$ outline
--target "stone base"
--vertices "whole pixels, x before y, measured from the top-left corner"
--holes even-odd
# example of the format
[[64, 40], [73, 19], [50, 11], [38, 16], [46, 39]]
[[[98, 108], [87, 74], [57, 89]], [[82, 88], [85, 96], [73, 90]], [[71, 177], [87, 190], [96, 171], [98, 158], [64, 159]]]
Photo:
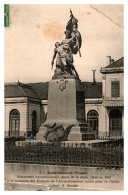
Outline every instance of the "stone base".
[[[81, 129], [81, 127], [72, 127], [71, 131], [68, 137], [68, 141], [79, 141], [94, 140], [95, 138], [95, 134], [91, 132], [85, 132], [83, 130], [85, 128], [82, 128], [82, 130]], [[83, 131], [83, 133], [81, 132], [82, 131]], [[84, 130], [86, 131], [86, 129]]]
[[59, 124], [68, 124], [66, 125], [74, 124], [80, 120], [82, 121], [85, 120], [85, 106], [84, 89], [83, 85], [79, 79], [73, 78], [70, 75], [70, 78], [64, 79], [56, 79], [52, 80], [49, 82], [48, 101], [48, 112], [47, 117], [46, 124], [51, 124], [53, 125], [54, 123]]
[[44, 136], [46, 131], [47, 131], [47, 128], [43, 126], [48, 125], [53, 126], [54, 122], [58, 127], [58, 125], [62, 125], [64, 129], [68, 131], [68, 127], [71, 125], [75, 125], [72, 127], [71, 131], [68, 136], [68, 141], [77, 141], [88, 140], [88, 138], [93, 139], [95, 139], [95, 134], [91, 133], [90, 133], [88, 124], [86, 123], [85, 118], [85, 102], [84, 87], [80, 80], [74, 75], [58, 75], [60, 76], [55, 78], [49, 82], [48, 101], [48, 110], [47, 119], [44, 124], [40, 127], [39, 132], [37, 135], [37, 140], [44, 140]]
[[47, 128], [42, 125], [41, 126], [39, 129], [39, 131], [36, 136], [36, 140], [45, 141], [46, 141], [44, 137], [45, 133], [47, 130]]
[[80, 127], [73, 127], [68, 137], [68, 141], [82, 141], [82, 133], [80, 131]]
[[[89, 130], [88, 123], [76, 123], [78, 124], [74, 124], [76, 125], [72, 127], [69, 134], [67, 138], [67, 141], [79, 141], [94, 140], [95, 138], [95, 133], [91, 132], [89, 132]], [[43, 123], [39, 130], [39, 132], [36, 137], [36, 140], [41, 141], [46, 141], [44, 137], [44, 136], [47, 131], [47, 127], [44, 127], [45, 124], [46, 126], [45, 122], [44, 125]], [[65, 128], [69, 125], [63, 124], [64, 129], [67, 129]]]

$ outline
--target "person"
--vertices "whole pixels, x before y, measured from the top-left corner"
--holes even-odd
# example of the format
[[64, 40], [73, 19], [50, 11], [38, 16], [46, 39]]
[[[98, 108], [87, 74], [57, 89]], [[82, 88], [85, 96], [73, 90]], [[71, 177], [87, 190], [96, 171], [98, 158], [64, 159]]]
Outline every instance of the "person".
[[69, 48], [68, 44], [61, 44], [58, 42], [56, 42], [55, 45], [54, 53], [51, 64], [52, 65], [52, 69], [53, 68], [55, 57], [56, 59], [56, 67], [61, 69], [62, 73], [68, 72], [66, 73], [72, 74], [69, 68], [69, 66], [73, 61], [72, 53], [70, 47]]
[[[76, 23], [75, 23], [70, 26], [72, 27], [71, 31], [69, 30], [64, 31], [65, 35], [65, 39], [60, 42], [62, 43], [56, 42], [55, 45], [54, 53], [51, 64], [53, 69], [53, 67], [55, 58], [56, 58], [56, 67], [61, 69], [61, 73], [65, 73], [65, 72], [71, 75], [74, 73], [79, 77], [79, 76], [73, 64], [73, 54], [75, 54], [79, 51], [80, 56], [81, 56], [80, 51], [80, 47], [78, 46], [81, 46], [80, 38], [80, 34], [76, 27], [78, 27]], [[74, 21], [76, 21], [75, 19]]]
[[60, 58], [65, 58], [65, 53], [64, 55], [63, 51], [61, 51], [60, 47], [60, 43], [58, 42], [56, 42], [55, 45], [54, 53], [51, 64], [52, 65], [52, 69], [53, 68], [55, 57], [56, 59], [56, 67], [58, 67], [59, 66], [62, 70], [63, 72], [63, 65], [62, 61], [65, 61]]
[[[63, 45], [63, 47], [66, 51], [66, 47], [67, 49], [70, 48], [70, 52], [69, 52], [68, 56], [70, 59], [70, 63], [68, 64], [70, 69], [70, 74], [72, 75], [74, 71], [78, 78], [79, 76], [73, 64], [73, 54], [76, 54], [78, 50], [78, 45], [79, 43], [77, 41], [79, 37], [79, 33], [78, 35], [79, 31], [77, 34], [77, 28], [75, 24], [74, 24], [72, 28], [72, 32], [68, 30], [65, 31], [65, 37], [66, 35], [65, 39], [61, 42], [61, 45]], [[77, 35], [78, 37], [78, 38], [76, 37]]]
[[74, 38], [71, 34], [71, 31], [68, 30], [64, 31], [65, 37], [65, 38], [66, 39], [62, 40], [61, 45], [65, 45], [66, 44], [67, 45], [71, 48], [72, 43]]

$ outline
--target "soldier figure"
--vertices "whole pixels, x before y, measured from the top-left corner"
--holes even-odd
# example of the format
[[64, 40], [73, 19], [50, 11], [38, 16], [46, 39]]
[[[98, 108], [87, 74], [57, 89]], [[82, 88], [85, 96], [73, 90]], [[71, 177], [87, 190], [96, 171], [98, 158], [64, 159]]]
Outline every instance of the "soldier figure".
[[65, 34], [65, 38], [61, 43], [57, 42], [56, 41], [54, 52], [53, 58], [51, 63], [53, 68], [55, 57], [56, 59], [56, 67], [60, 69], [61, 69], [61, 74], [66, 73], [70, 74], [71, 76], [75, 71], [75, 75], [76, 73], [77, 77], [79, 77], [77, 72], [73, 64], [73, 54], [77, 54], [78, 50], [79, 52], [80, 58], [81, 56], [80, 50], [81, 44], [81, 35], [79, 31], [77, 30], [78, 26], [78, 21], [73, 15], [71, 11], [70, 10], [71, 14], [70, 16], [71, 18], [67, 24]]

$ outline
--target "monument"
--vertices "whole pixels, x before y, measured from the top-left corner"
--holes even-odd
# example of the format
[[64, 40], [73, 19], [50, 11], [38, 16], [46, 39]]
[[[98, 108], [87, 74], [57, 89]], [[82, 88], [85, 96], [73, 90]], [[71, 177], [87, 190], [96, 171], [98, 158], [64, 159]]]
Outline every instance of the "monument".
[[85, 120], [85, 104], [84, 87], [75, 68], [74, 64], [73, 55], [79, 54], [81, 58], [81, 54], [80, 50], [82, 43], [82, 38], [80, 33], [78, 30], [78, 21], [73, 15], [70, 9], [71, 16], [70, 14], [70, 19], [66, 25], [65, 38], [62, 42], [56, 42], [53, 56], [51, 64], [53, 69], [54, 62], [56, 58], [56, 68], [54, 72], [52, 79], [49, 83], [48, 100], [48, 107], [47, 118], [45, 122], [41, 126], [37, 135], [37, 140], [57, 141], [61, 140], [76, 141], [82, 141], [90, 139], [95, 139], [94, 133], [90, 131], [88, 124]]

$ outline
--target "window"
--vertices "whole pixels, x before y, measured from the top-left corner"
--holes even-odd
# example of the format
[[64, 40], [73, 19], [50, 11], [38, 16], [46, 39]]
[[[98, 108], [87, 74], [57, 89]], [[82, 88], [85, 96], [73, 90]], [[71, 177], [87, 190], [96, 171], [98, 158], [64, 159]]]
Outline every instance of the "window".
[[89, 123], [92, 130], [97, 131], [98, 134], [98, 115], [97, 111], [93, 110], [92, 110], [88, 112], [87, 117], [87, 122]]
[[20, 114], [18, 110], [15, 109], [11, 111], [9, 117], [9, 136], [19, 136], [19, 132], [20, 122]]
[[112, 81], [111, 84], [111, 97], [115, 98], [120, 96], [120, 82], [118, 81]]

